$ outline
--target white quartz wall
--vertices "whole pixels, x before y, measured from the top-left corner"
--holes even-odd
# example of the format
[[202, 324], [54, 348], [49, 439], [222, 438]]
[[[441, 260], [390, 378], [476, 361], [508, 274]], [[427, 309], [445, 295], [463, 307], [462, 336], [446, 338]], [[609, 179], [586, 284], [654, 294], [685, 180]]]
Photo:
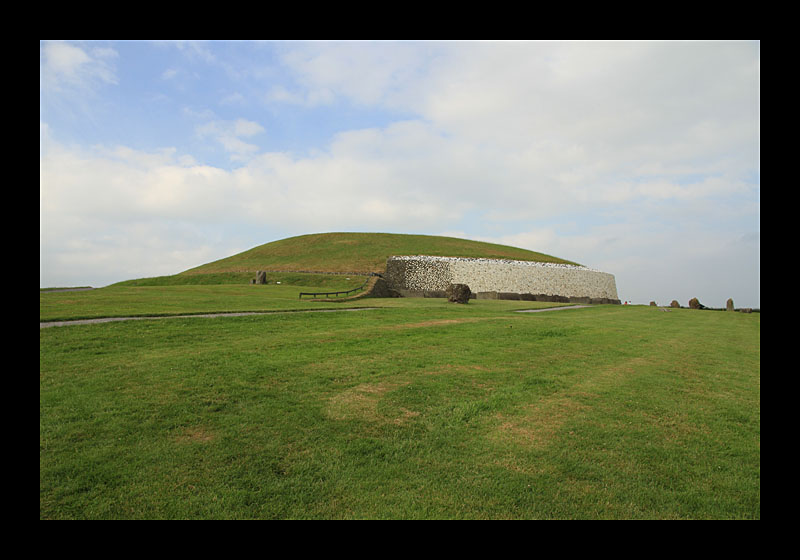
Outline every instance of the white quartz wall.
[[445, 290], [450, 283], [463, 283], [468, 285], [473, 293], [484, 292], [505, 292], [581, 297], [618, 299], [614, 275], [580, 266], [521, 261], [420, 256], [408, 257], [391, 257], [387, 262], [386, 279], [400, 289], [429, 291]]

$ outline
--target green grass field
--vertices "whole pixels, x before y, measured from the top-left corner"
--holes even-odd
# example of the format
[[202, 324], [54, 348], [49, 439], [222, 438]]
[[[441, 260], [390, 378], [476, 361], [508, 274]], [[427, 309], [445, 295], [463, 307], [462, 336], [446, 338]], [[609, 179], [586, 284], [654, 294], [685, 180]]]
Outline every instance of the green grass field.
[[[96, 290], [76, 292], [40, 292], [40, 321], [50, 321], [95, 318], [114, 316], [152, 316], [222, 312], [310, 310], [328, 307], [340, 307], [344, 302], [325, 303], [299, 299], [299, 294], [306, 291], [339, 290], [346, 291], [364, 284], [365, 277], [328, 276], [325, 283], [310, 283], [318, 275], [310, 275], [311, 279], [286, 280], [286, 276], [281, 276], [285, 283], [262, 286], [243, 284], [223, 284], [217, 285], [203, 284], [173, 285], [174, 277], [167, 277], [163, 279], [148, 279], [119, 284]], [[364, 300], [357, 306], [365, 306]]]
[[[162, 315], [219, 311], [286, 311], [378, 307], [345, 313], [288, 313], [226, 318], [171, 318], [40, 329], [40, 519], [760, 519], [760, 314], [628, 306], [605, 306], [525, 314], [514, 310], [545, 305], [528, 302], [477, 300], [461, 306], [442, 299], [365, 299], [336, 303], [298, 301], [297, 295], [311, 280], [299, 278], [282, 285], [169, 285], [166, 279], [85, 292], [40, 292], [40, 320], [130, 315]], [[364, 278], [335, 278], [343, 290], [360, 284]]]

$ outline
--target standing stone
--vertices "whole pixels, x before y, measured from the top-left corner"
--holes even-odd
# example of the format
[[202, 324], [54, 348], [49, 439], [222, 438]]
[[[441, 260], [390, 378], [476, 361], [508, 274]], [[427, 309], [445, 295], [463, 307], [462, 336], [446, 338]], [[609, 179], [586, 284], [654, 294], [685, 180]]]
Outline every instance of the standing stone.
[[689, 307], [692, 309], [703, 309], [706, 307], [701, 304], [697, 298], [692, 298], [689, 302]]
[[675, 308], [680, 308], [680, 305], [678, 301], [676, 300], [672, 300], [671, 304], [670, 302], [670, 307]]
[[446, 290], [445, 294], [448, 300], [448, 301], [456, 303], [468, 303], [471, 295], [471, 291], [468, 285], [464, 284], [449, 284]]
[[726, 310], [729, 311], [734, 311], [734, 303], [731, 297], [727, 301], [726, 306]]
[[657, 305], [655, 301], [652, 301], [648, 304], [651, 306], [656, 307]]
[[266, 272], [264, 271], [257, 271], [256, 278], [256, 284], [263, 284], [261, 285], [267, 284], [266, 276]]

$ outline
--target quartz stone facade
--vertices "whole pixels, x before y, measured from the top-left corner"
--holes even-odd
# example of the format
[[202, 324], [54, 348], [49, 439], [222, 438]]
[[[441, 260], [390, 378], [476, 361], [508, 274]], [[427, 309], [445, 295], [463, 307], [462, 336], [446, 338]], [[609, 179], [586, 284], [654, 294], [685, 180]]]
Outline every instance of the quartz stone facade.
[[405, 295], [428, 295], [443, 292], [452, 283], [467, 284], [472, 292], [480, 297], [482, 293], [519, 294], [537, 295], [577, 299], [591, 299], [619, 303], [614, 275], [580, 266], [560, 264], [507, 260], [421, 256], [396, 256], [387, 260], [385, 278], [391, 287]]

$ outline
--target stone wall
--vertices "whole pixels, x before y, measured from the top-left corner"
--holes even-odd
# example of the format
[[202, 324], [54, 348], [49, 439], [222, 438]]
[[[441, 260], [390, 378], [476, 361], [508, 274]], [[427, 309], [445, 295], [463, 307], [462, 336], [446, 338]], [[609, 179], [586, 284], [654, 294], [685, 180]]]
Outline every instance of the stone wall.
[[578, 301], [592, 300], [619, 303], [614, 275], [580, 266], [548, 263], [491, 259], [479, 259], [421, 256], [402, 256], [388, 258], [385, 277], [390, 286], [402, 294], [410, 296], [423, 296], [442, 293], [450, 283], [466, 283], [479, 298], [483, 294], [507, 294], [501, 299], [511, 299], [516, 294], [561, 298]]

